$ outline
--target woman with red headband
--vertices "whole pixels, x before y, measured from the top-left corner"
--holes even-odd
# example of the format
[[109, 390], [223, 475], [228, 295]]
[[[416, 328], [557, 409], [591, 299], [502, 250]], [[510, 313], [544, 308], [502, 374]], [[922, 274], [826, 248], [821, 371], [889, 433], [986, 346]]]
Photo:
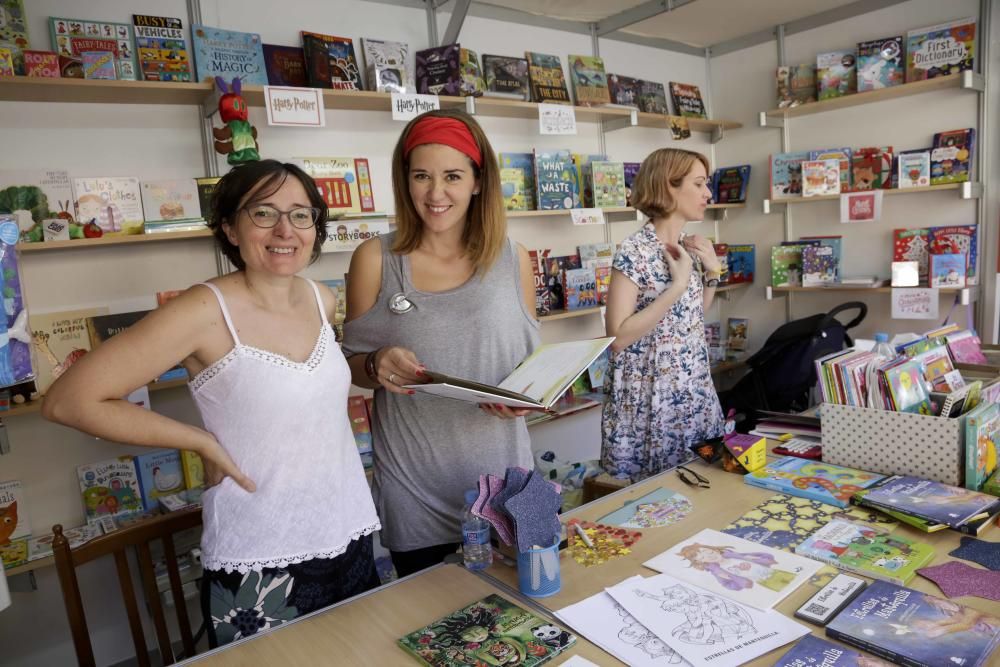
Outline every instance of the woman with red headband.
[[466, 490], [476, 488], [480, 473], [502, 475], [509, 466], [534, 467], [523, 412], [500, 406], [479, 406], [407, 390], [404, 386], [421, 382], [425, 368], [496, 385], [539, 344], [539, 325], [534, 316], [534, 283], [527, 250], [507, 239], [505, 212], [495, 154], [479, 125], [464, 112], [443, 110], [425, 113], [407, 124], [395, 148], [392, 167], [397, 231], [363, 243], [355, 252], [349, 269], [344, 344], [356, 385], [376, 390], [373, 423], [375, 463], [373, 492], [383, 528], [381, 538], [390, 551], [398, 574], [404, 576], [439, 562], [461, 543], [460, 517]]

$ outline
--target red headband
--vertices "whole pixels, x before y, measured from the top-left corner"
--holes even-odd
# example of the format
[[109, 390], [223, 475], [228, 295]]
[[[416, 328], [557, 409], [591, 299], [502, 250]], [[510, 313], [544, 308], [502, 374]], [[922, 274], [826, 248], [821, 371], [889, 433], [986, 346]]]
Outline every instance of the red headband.
[[482, 168], [482, 154], [471, 132], [465, 124], [457, 119], [434, 116], [427, 116], [418, 121], [411, 128], [404, 145], [404, 157], [408, 157], [412, 150], [418, 146], [428, 144], [442, 144], [458, 150], [469, 157], [478, 168]]

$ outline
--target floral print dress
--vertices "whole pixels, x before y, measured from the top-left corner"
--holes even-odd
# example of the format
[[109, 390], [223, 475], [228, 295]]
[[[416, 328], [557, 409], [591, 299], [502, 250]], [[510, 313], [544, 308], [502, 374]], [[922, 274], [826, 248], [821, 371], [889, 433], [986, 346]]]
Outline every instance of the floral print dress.
[[[711, 376], [704, 325], [703, 289], [700, 263], [696, 260], [686, 290], [652, 331], [612, 357], [608, 375], [610, 399], [604, 408], [602, 422], [602, 464], [611, 474], [621, 477], [641, 478], [684, 463], [692, 454], [689, 446], [723, 434], [723, 414]], [[612, 266], [639, 287], [637, 311], [644, 309], [673, 283], [652, 223], [648, 222], [642, 229], [624, 240]]]

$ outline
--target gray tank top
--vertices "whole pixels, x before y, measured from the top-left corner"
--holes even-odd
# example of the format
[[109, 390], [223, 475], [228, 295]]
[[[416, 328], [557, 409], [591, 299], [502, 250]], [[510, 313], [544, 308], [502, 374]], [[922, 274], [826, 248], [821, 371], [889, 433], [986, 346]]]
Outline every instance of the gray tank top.
[[[407, 551], [461, 540], [460, 519], [465, 490], [476, 488], [480, 473], [502, 476], [508, 466], [534, 467], [529, 438], [523, 418], [508, 420], [487, 415], [474, 404], [424, 394], [396, 395], [379, 388], [375, 393], [372, 427], [375, 462], [373, 492], [382, 527], [381, 542], [392, 551]], [[376, 304], [362, 316], [344, 325], [344, 355], [365, 353], [384, 346], [408, 347], [428, 369], [491, 384], [500, 383], [539, 343], [539, 324], [523, 303], [516, 246], [508, 239], [496, 264], [483, 276], [475, 275], [458, 288], [436, 293], [421, 292], [412, 285], [409, 256], [391, 254], [394, 233], [382, 236], [382, 282]], [[408, 313], [395, 313], [388, 307], [391, 297], [402, 293], [414, 306]]]

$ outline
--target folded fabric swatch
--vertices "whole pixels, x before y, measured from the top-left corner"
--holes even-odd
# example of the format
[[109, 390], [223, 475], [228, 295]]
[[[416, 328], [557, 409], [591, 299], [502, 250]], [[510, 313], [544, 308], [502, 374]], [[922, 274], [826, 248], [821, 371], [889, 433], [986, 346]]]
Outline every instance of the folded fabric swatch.
[[561, 525], [558, 518], [558, 512], [561, 506], [561, 497], [549, 482], [536, 473], [532, 473], [522, 491], [507, 500], [504, 506], [513, 519], [518, 550], [523, 553], [535, 546], [549, 547], [558, 539], [561, 532]]
[[[491, 502], [487, 501], [482, 505], [480, 516], [490, 522], [496, 530], [499, 537], [505, 544], [510, 545], [514, 544], [514, 524], [510, 517], [505, 513], [499, 512], [494, 509]], [[494, 475], [487, 475], [488, 490], [490, 498], [494, 497], [503, 490], [505, 484], [504, 479]]]
[[987, 541], [967, 536], [961, 538], [961, 546], [948, 553], [952, 556], [977, 563], [994, 571], [1000, 571], [1000, 543]]
[[948, 598], [967, 596], [974, 596], [996, 601], [1000, 601], [1000, 573], [973, 567], [956, 561], [950, 561], [945, 564], [918, 569], [917, 573], [935, 583]]

